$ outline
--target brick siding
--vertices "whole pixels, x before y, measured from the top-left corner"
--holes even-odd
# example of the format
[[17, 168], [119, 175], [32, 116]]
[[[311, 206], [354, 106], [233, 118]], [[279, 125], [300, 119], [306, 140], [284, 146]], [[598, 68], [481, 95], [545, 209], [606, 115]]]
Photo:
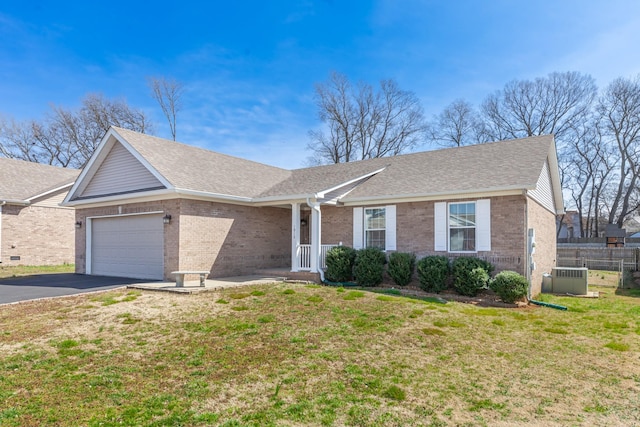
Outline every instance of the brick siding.
[[[177, 269], [201, 269], [211, 271], [210, 277], [219, 277], [250, 274], [260, 268], [290, 268], [291, 210], [269, 207], [255, 207], [181, 199], [161, 201], [122, 205], [122, 213], [162, 211], [172, 215], [172, 222], [164, 227], [165, 279], [172, 280], [170, 272]], [[555, 216], [530, 199], [528, 204], [525, 196], [491, 197], [491, 251], [476, 253], [496, 266], [496, 272], [507, 269], [526, 275], [526, 235], [528, 226], [536, 229], [537, 245], [535, 259], [537, 267], [532, 276], [534, 291], [539, 292], [542, 274], [555, 265]], [[397, 251], [414, 253], [419, 257], [436, 254], [457, 255], [434, 251], [434, 205], [438, 201], [401, 203], [396, 205]], [[352, 245], [353, 234], [352, 225], [353, 207], [322, 206], [322, 243]], [[76, 271], [85, 273], [85, 227], [76, 232]], [[86, 224], [86, 216], [118, 215], [118, 206], [76, 210], [76, 219]]]
[[552, 268], [556, 266], [557, 247], [556, 238], [556, 228], [555, 215], [532, 199], [529, 199], [528, 208], [528, 216], [529, 228], [535, 229], [535, 236], [536, 246], [533, 258], [536, 268], [531, 273], [531, 282], [532, 296], [536, 297], [541, 291], [543, 273], [551, 273]]
[[[496, 273], [503, 270], [513, 270], [525, 276], [526, 238], [527, 229], [526, 224], [527, 204], [524, 195], [491, 197], [491, 251], [474, 254], [491, 262], [496, 268]], [[434, 251], [434, 204], [441, 201], [396, 203], [397, 251], [415, 253], [418, 258], [430, 255], [445, 255], [451, 258], [461, 255]], [[352, 223], [353, 207], [322, 207], [322, 243], [337, 243], [341, 241], [348, 246], [352, 246]], [[455, 202], [474, 201], [478, 199], [462, 199]], [[548, 244], [544, 240], [540, 245]]]
[[[173, 199], [161, 201], [127, 204], [114, 206], [80, 209], [76, 210], [76, 219], [86, 224], [87, 217], [162, 211], [172, 215], [171, 223], [164, 226], [164, 275], [166, 280], [174, 280], [171, 271], [183, 269], [210, 270], [210, 278], [252, 274], [258, 269], [269, 268], [290, 267], [290, 210], [270, 207], [253, 207], [183, 199]], [[84, 225], [76, 234], [76, 272], [86, 273], [86, 229]]]
[[206, 269], [211, 271], [211, 277], [220, 277], [253, 274], [257, 269], [290, 267], [291, 253], [291, 210], [271, 207], [256, 207], [186, 200], [182, 200], [180, 215], [180, 269]]
[[[1, 260], [3, 266], [16, 265], [56, 265], [74, 262], [74, 237], [75, 231], [74, 210], [50, 207], [5, 205], [2, 207]], [[20, 260], [11, 260], [11, 257], [20, 257]]]
[[349, 207], [321, 206], [322, 225], [321, 229], [322, 233], [321, 240], [323, 244], [337, 244], [341, 242], [346, 246], [353, 246], [353, 208]]

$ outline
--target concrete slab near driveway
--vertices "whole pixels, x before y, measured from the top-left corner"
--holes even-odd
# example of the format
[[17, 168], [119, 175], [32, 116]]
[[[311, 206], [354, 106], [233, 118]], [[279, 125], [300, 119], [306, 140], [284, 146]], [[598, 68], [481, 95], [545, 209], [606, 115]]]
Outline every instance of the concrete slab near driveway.
[[100, 291], [122, 287], [136, 283], [141, 283], [149, 281], [126, 278], [98, 276], [68, 273], [42, 274], [0, 279], [0, 304], [10, 303], [50, 297], [65, 296], [94, 291]]

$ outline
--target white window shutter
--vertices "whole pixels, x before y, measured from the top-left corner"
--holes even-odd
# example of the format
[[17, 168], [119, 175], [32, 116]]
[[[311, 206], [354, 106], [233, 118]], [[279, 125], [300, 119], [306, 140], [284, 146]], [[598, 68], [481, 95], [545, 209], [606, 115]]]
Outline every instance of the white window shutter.
[[353, 210], [353, 249], [362, 249], [364, 245], [363, 244], [363, 207], [355, 207]]
[[476, 201], [476, 251], [491, 251], [491, 223], [490, 198]]
[[447, 251], [447, 203], [445, 202], [434, 203], [434, 251]]
[[385, 251], [396, 251], [396, 205], [388, 205], [385, 209], [385, 225], [386, 231], [385, 240], [386, 244]]

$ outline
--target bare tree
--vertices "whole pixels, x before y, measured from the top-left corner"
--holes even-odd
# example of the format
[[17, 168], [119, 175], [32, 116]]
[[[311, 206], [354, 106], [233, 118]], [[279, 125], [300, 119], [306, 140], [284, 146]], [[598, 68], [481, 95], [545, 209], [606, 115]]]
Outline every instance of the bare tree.
[[610, 146], [603, 141], [603, 136], [596, 120], [580, 124], [575, 133], [576, 137], [572, 142], [571, 158], [563, 163], [567, 169], [563, 175], [566, 180], [563, 184], [563, 188], [567, 188], [572, 197], [573, 202], [578, 212], [579, 218], [584, 219], [580, 221], [580, 237], [592, 237], [598, 235], [599, 229], [601, 200], [615, 165], [615, 155]]
[[608, 222], [621, 227], [629, 214], [637, 210], [640, 206], [640, 195], [638, 189], [638, 185], [640, 177], [640, 75], [634, 79], [617, 78], [605, 90], [599, 100], [597, 108], [600, 118], [601, 126], [605, 135], [609, 140], [616, 152], [617, 166], [616, 183], [611, 190], [608, 206]]
[[55, 158], [51, 157], [47, 158], [46, 154], [40, 151], [34, 138], [34, 133], [37, 123], [32, 121], [18, 122], [13, 119], [8, 119], [4, 117], [0, 119], [0, 152], [4, 157], [20, 159], [28, 161], [49, 164], [55, 163]]
[[82, 101], [80, 110], [70, 110], [52, 104], [50, 112], [43, 121], [32, 120], [24, 122], [4, 119], [0, 123], [0, 153], [5, 156], [35, 162], [67, 167], [83, 167], [111, 125], [125, 128], [144, 133], [150, 131], [150, 124], [145, 114], [141, 111], [131, 107], [123, 100], [110, 100], [99, 94], [89, 94]]
[[427, 134], [429, 139], [435, 143], [447, 147], [456, 146], [458, 147], [483, 142], [483, 125], [476, 111], [471, 104], [462, 99], [458, 99], [450, 104], [429, 123]]
[[170, 79], [163, 77], [149, 77], [147, 80], [148, 86], [150, 87], [152, 96], [159, 104], [169, 124], [173, 140], [176, 141], [176, 117], [182, 106], [182, 96], [184, 92], [184, 87], [182, 83], [174, 79]]
[[327, 82], [316, 85], [316, 101], [320, 120], [327, 125], [325, 130], [314, 130], [309, 133], [311, 140], [308, 146], [314, 153], [313, 163], [337, 163], [395, 155], [412, 148], [423, 138], [425, 130], [424, 116], [418, 98], [411, 92], [401, 90], [393, 80], [381, 80], [379, 91], [374, 91], [373, 87], [365, 83], [359, 83], [355, 88], [345, 75], [333, 72]]
[[576, 72], [550, 73], [547, 77], [532, 80], [515, 80], [505, 85], [504, 89], [487, 97], [482, 106], [482, 113], [488, 135], [494, 140], [499, 140], [547, 134], [554, 134], [557, 140], [564, 142], [579, 123], [584, 122], [591, 111], [592, 105], [597, 93], [597, 88], [592, 77]]

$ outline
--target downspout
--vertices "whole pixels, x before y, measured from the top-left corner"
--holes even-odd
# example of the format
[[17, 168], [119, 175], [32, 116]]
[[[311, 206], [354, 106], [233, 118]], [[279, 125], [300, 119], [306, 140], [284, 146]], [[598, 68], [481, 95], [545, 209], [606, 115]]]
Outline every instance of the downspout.
[[523, 190], [523, 195], [525, 199], [525, 207], [524, 218], [525, 222], [524, 233], [524, 238], [525, 268], [526, 278], [528, 283], [527, 298], [530, 302], [531, 298], [531, 289], [532, 285], [531, 280], [531, 266], [529, 250], [529, 240], [528, 231], [529, 229], [528, 216], [529, 200], [527, 196], [527, 190]]
[[[316, 201], [312, 203], [310, 200], [310, 196], [305, 199], [307, 204], [311, 209], [316, 211], [318, 215], [317, 216], [320, 220], [321, 222], [320, 209], [320, 203]], [[318, 255], [318, 259], [316, 260], [316, 264], [318, 267], [317, 269], [320, 276], [321, 282], [322, 284], [325, 281], [324, 272], [320, 266], [319, 260], [320, 254], [319, 252]], [[320, 238], [320, 236], [317, 237]], [[321, 246], [320, 249], [321, 251]]]

